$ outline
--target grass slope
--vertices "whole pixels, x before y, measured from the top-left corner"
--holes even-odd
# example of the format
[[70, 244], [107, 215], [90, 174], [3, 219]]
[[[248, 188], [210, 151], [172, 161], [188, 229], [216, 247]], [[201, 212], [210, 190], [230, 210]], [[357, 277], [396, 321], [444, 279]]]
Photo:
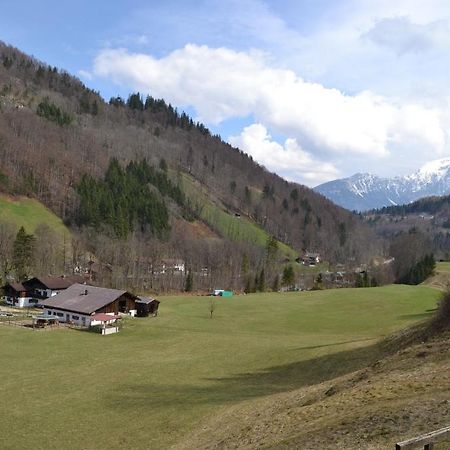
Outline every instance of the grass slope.
[[[379, 450], [393, 449], [395, 443], [428, 433], [448, 426], [450, 413], [450, 333], [446, 332], [402, 349], [356, 372], [314, 385], [284, 393], [272, 395], [234, 405], [216, 415], [182, 443], [178, 449], [203, 449], [228, 448], [251, 449], [257, 448], [270, 449]], [[434, 446], [434, 450], [448, 450], [450, 446], [450, 437]]]
[[7, 196], [0, 195], [0, 218], [16, 225], [18, 227], [23, 226], [28, 233], [33, 233], [38, 225], [45, 224], [61, 236], [69, 233], [68, 229], [66, 228], [61, 219], [48, 209], [41, 203], [35, 199], [24, 197], [15, 198], [13, 199]]
[[[191, 177], [186, 174], [182, 174], [181, 179], [182, 186], [185, 193], [192, 203], [198, 207], [200, 218], [220, 234], [234, 241], [243, 241], [253, 243], [260, 246], [265, 247], [269, 236], [267, 232], [248, 218], [244, 216], [238, 218], [226, 211], [224, 207], [218, 203], [214, 203], [209, 195], [202, 191], [201, 185]], [[279, 249], [283, 254], [292, 259], [298, 258], [298, 253], [286, 244], [279, 242]]]
[[210, 416], [246, 401], [256, 401], [270, 395], [278, 395], [331, 379], [362, 367], [375, 358], [373, 343], [383, 336], [426, 317], [435, 305], [440, 292], [426, 287], [390, 286], [370, 289], [349, 289], [295, 293], [250, 295], [219, 300], [214, 318], [208, 319], [209, 297], [163, 297], [159, 317], [155, 319], [128, 319], [121, 333], [107, 337], [71, 330], [37, 332], [0, 325], [0, 397], [3, 405], [0, 411], [0, 434], [4, 448], [59, 448], [84, 449], [131, 448], [135, 449], [164, 448], [188, 442], [186, 436], [209, 421]]
[[436, 262], [436, 268], [433, 275], [423, 282], [422, 284], [439, 290], [444, 291], [448, 290], [450, 286], [450, 262]]

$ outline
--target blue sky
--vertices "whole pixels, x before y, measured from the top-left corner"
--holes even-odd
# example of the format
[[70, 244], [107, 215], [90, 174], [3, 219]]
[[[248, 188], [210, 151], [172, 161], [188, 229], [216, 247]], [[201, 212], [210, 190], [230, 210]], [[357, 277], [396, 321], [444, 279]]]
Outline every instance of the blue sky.
[[427, 161], [450, 156], [450, 84], [448, 77], [450, 62], [450, 6], [447, 1], [328, 0], [266, 1], [261, 0], [181, 1], [90, 1], [66, 2], [47, 0], [18, 2], [3, 0], [0, 18], [0, 39], [48, 63], [65, 69], [78, 76], [90, 87], [99, 91], [106, 98], [138, 91], [162, 97], [190, 113], [234, 145], [239, 146], [268, 168], [288, 178], [311, 186], [357, 172], [370, 172], [385, 176], [409, 173]]

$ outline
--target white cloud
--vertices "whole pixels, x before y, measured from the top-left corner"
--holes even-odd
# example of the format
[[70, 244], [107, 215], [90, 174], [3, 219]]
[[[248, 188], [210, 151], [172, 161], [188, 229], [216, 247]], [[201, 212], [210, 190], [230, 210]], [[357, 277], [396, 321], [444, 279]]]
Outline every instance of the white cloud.
[[339, 176], [339, 171], [330, 163], [326, 163], [316, 160], [299, 146], [296, 140], [291, 138], [286, 140], [283, 146], [272, 140], [266, 128], [262, 124], [256, 123], [246, 127], [239, 136], [233, 136], [229, 138], [231, 144], [240, 148], [268, 169], [277, 173], [283, 176], [287, 179], [303, 183], [309, 185], [317, 185], [321, 183], [335, 179]]
[[364, 36], [378, 45], [385, 47], [394, 51], [400, 55], [411, 52], [417, 53], [437, 48], [447, 48], [450, 41], [450, 28], [447, 21], [442, 20], [426, 24], [420, 24], [414, 23], [407, 17], [392, 17], [379, 20]]
[[93, 75], [88, 71], [82, 70], [82, 69], [77, 71], [78, 75], [83, 79], [90, 81], [93, 79]]
[[265, 126], [294, 139], [305, 149], [323, 155], [366, 155], [380, 158], [387, 157], [402, 141], [411, 143], [431, 153], [442, 154], [447, 147], [447, 132], [445, 115], [441, 109], [412, 101], [404, 103], [397, 102], [367, 91], [348, 95], [336, 89], [327, 88], [317, 83], [306, 82], [290, 70], [271, 67], [262, 52], [238, 52], [224, 48], [212, 48], [190, 44], [159, 59], [147, 54], [131, 53], [124, 49], [107, 49], [100, 52], [94, 63], [94, 73], [98, 76], [110, 78], [116, 82], [155, 96], [164, 98], [181, 107], [194, 106], [201, 121], [216, 124], [230, 118], [252, 116]]

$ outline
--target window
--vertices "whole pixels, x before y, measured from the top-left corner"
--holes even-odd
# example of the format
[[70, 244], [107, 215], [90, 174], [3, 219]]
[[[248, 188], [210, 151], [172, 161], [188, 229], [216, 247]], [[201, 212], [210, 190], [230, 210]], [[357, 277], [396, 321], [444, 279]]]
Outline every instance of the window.
[[57, 313], [55, 312], [53, 312], [53, 315], [57, 315]]
[[72, 319], [75, 320], [79, 320], [79, 316], [75, 315], [72, 315]]
[[65, 314], [59, 312], [55, 314], [59, 317], [63, 317], [64, 315]]

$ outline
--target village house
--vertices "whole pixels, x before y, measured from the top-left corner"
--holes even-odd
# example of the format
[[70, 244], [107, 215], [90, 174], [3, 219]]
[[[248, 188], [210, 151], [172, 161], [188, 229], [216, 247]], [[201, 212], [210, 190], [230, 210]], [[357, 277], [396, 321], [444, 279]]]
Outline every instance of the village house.
[[35, 277], [21, 283], [8, 283], [2, 287], [5, 302], [9, 305], [19, 308], [32, 307], [39, 303], [39, 301], [56, 295], [69, 287], [75, 283], [84, 281], [83, 277], [77, 276], [71, 276], [57, 277], [53, 276]]
[[302, 264], [308, 266], [315, 266], [315, 265], [320, 263], [321, 259], [320, 258], [320, 254], [316, 253], [311, 253], [307, 252], [302, 258]]
[[49, 317], [57, 317], [59, 322], [69, 322], [81, 326], [101, 325], [110, 316], [112, 321], [121, 314], [136, 315], [136, 301], [138, 297], [124, 290], [120, 290], [89, 286], [82, 284], [73, 284], [72, 286], [55, 296], [49, 298], [39, 303], [44, 309], [44, 316]]
[[21, 283], [8, 283], [2, 287], [5, 302], [9, 305], [18, 308], [23, 308], [28, 307], [35, 306], [38, 301], [37, 299], [32, 298], [30, 291]]
[[164, 274], [168, 272], [173, 273], [178, 273], [183, 274], [185, 271], [185, 264], [183, 260], [179, 259], [166, 259], [161, 261], [160, 267], [159, 269], [159, 273]]
[[24, 285], [34, 299], [44, 299], [52, 297], [76, 283], [80, 283], [84, 282], [84, 278], [78, 275], [73, 275], [69, 276], [63, 276], [59, 277], [51, 276], [34, 277], [22, 283]]

